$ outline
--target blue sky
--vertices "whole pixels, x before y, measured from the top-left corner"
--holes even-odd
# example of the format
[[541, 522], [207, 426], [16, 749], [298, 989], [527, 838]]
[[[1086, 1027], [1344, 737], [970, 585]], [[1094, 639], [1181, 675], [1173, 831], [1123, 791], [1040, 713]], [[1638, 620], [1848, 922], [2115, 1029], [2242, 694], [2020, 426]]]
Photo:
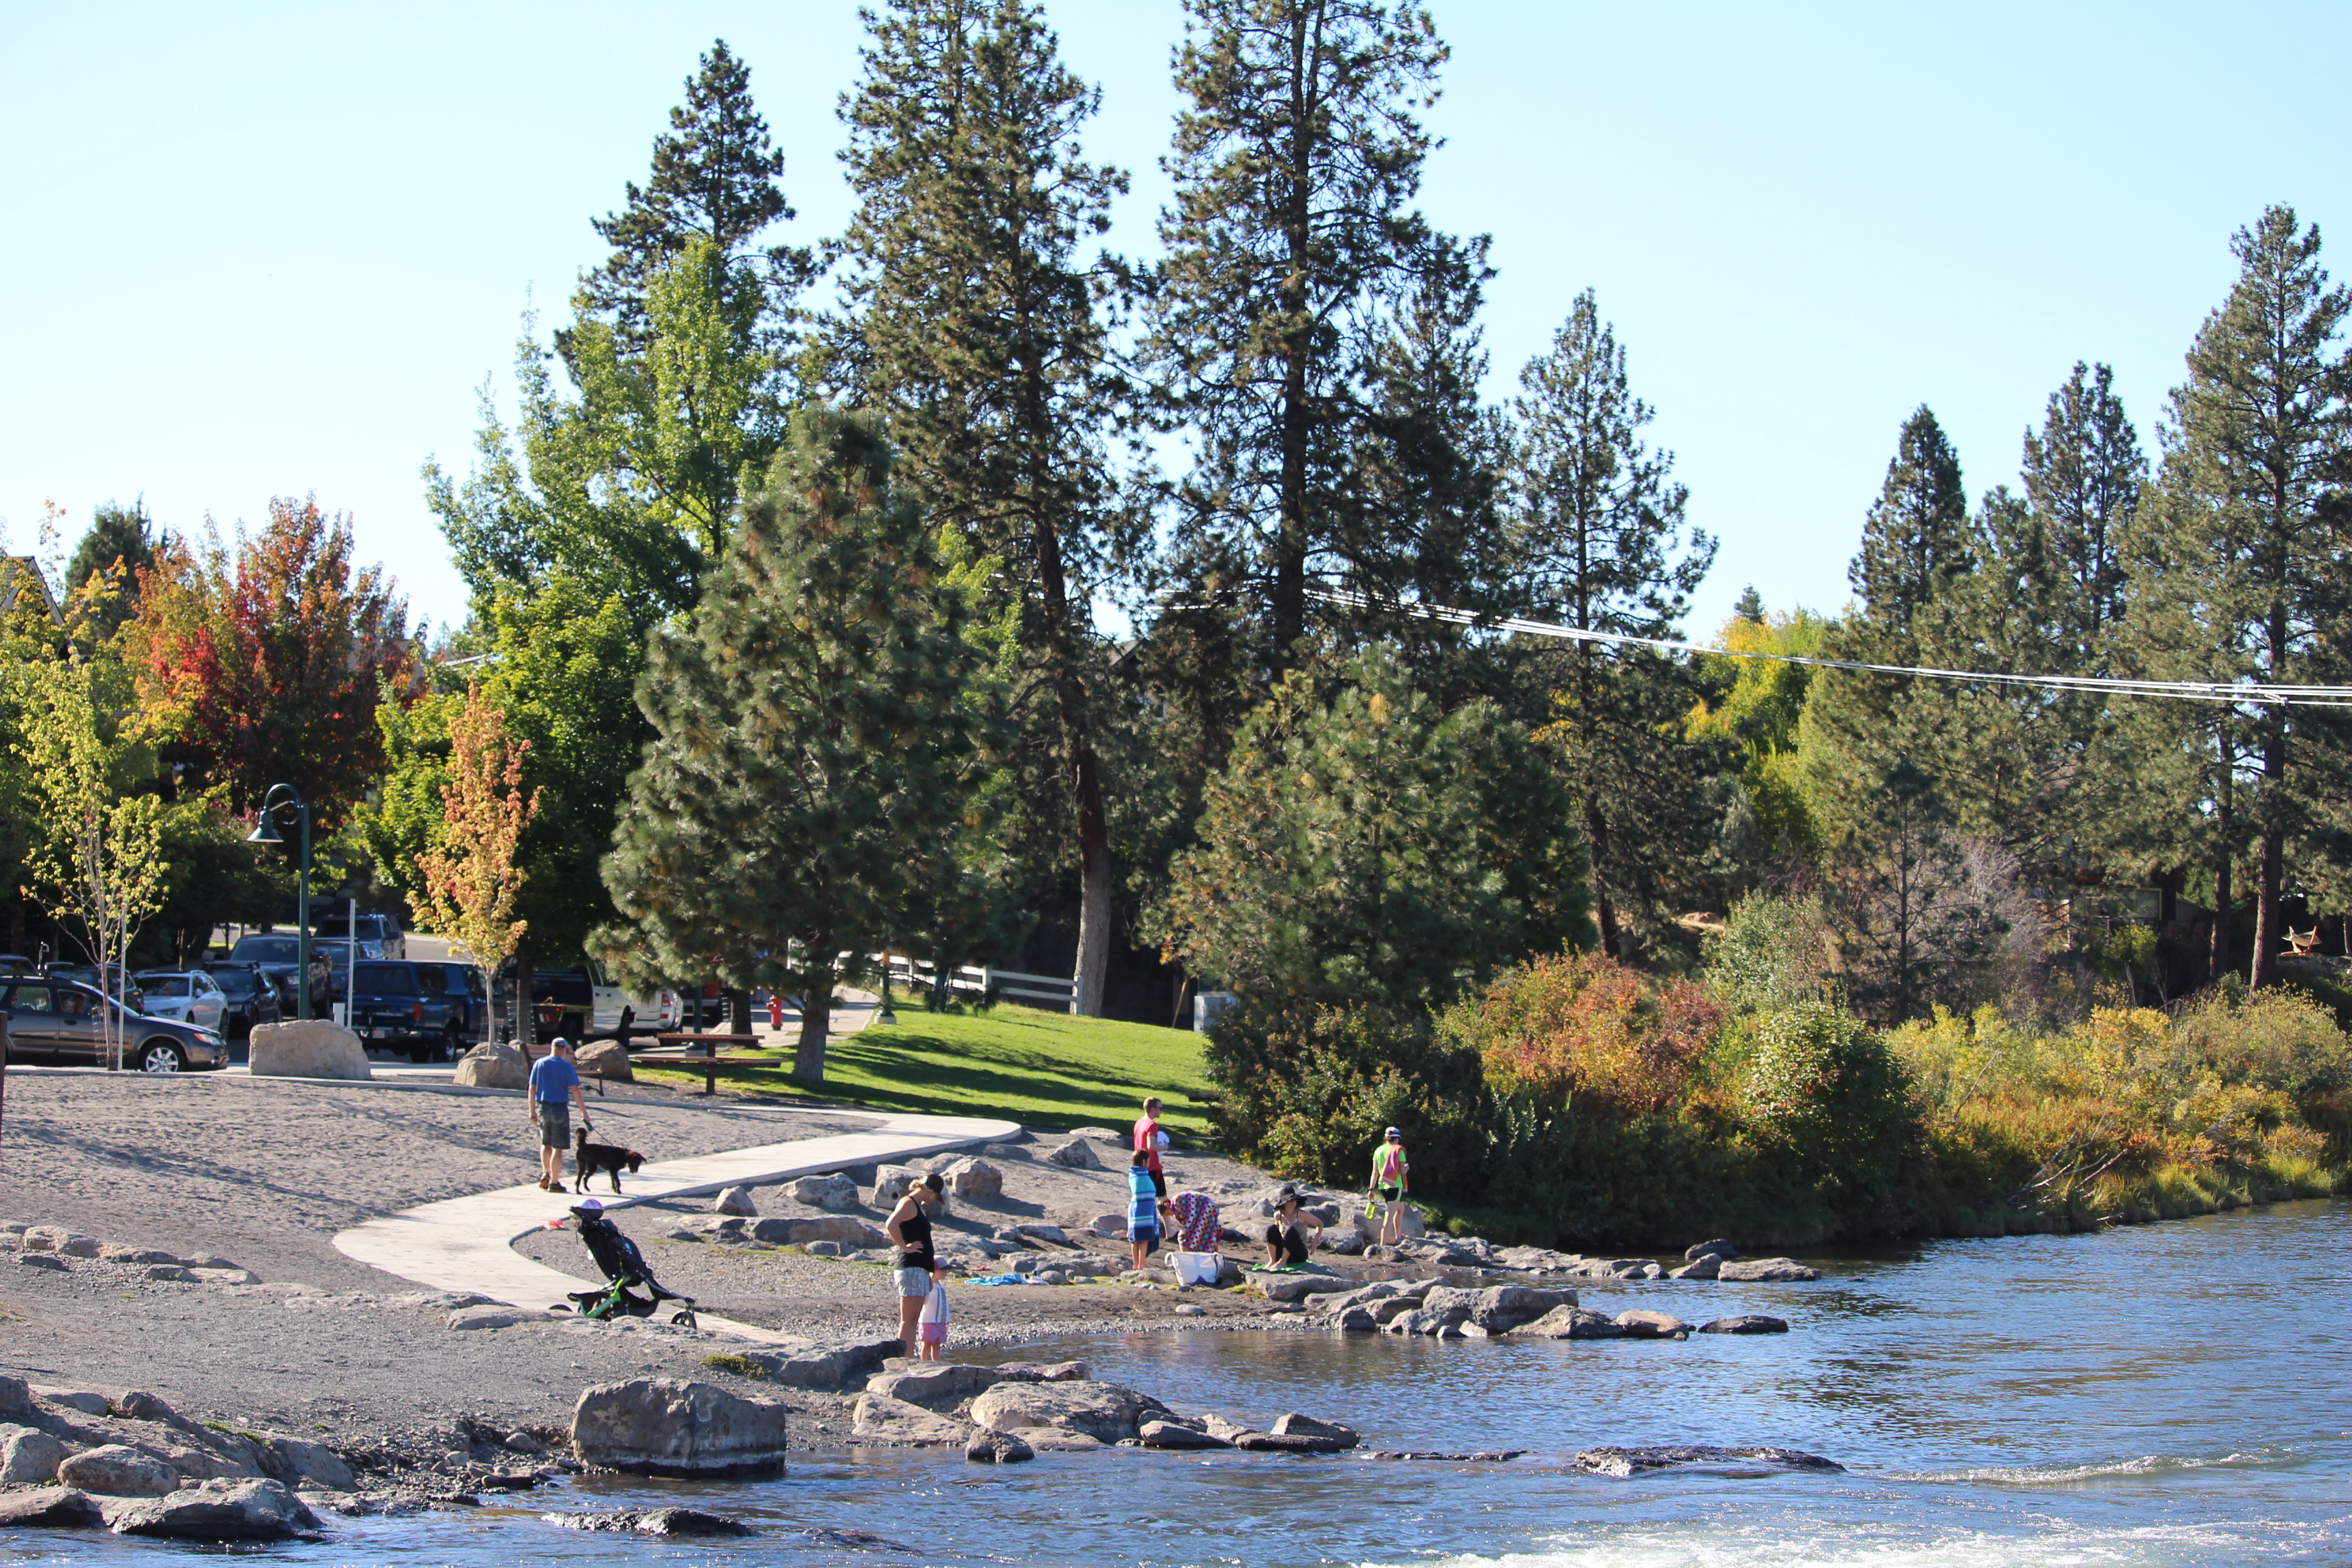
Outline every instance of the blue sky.
[[[1774, 605], [1843, 604], [1845, 566], [1904, 416], [1925, 400], [1951, 431], [1973, 492], [2014, 477], [2020, 437], [2075, 358], [2109, 361], [2147, 444], [2191, 332], [2230, 284], [2229, 234], [2276, 200], [2323, 226], [2339, 274], [2352, 269], [2352, 94], [2343, 88], [2352, 7], [2315, 5], [1593, 6], [1458, 2], [1433, 7], [1452, 51], [1423, 205], [1441, 226], [1496, 237], [1487, 337], [1502, 396], [1585, 286], [1594, 288], [1721, 557], [1692, 622], [1710, 628], [1748, 581]], [[752, 66], [754, 90], [783, 151], [800, 237], [837, 232], [847, 214], [834, 103], [854, 79], [860, 26], [845, 0], [733, 5], [63, 5], [4, 0], [0, 16], [0, 520], [21, 552], [51, 498], [78, 530], [96, 502], [141, 495], [166, 525], [261, 518], [270, 494], [308, 492], [354, 517], [363, 556], [383, 561], [423, 616], [457, 618], [464, 600], [415, 476], [429, 454], [460, 469], [469, 458], [476, 385], [505, 372], [527, 299], [554, 317], [601, 248], [586, 220], [616, 205], [701, 50], [720, 35]], [[1181, 16], [1172, 0], [1052, 5], [1072, 66], [1106, 89], [1090, 150], [1134, 174], [1112, 245], [1150, 255]]]

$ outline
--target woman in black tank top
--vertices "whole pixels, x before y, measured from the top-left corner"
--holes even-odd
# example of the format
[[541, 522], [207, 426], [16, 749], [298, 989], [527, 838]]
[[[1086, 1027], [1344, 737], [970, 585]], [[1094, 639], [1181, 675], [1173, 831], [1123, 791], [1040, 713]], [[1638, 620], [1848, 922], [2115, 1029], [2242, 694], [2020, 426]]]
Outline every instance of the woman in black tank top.
[[908, 1358], [919, 1358], [919, 1317], [939, 1274], [932, 1227], [924, 1205], [943, 1193], [943, 1178], [932, 1173], [909, 1188], [886, 1221], [886, 1233], [898, 1250], [898, 1266], [893, 1274], [899, 1300], [899, 1336]]

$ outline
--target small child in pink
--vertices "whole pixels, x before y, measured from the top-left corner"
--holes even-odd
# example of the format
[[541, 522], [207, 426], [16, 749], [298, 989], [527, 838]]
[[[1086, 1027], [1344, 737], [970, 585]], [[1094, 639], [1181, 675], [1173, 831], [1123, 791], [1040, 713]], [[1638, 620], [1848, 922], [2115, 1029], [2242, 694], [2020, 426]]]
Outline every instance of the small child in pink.
[[940, 1349], [948, 1341], [950, 1317], [947, 1293], [943, 1282], [935, 1282], [919, 1320], [919, 1360], [936, 1362], [940, 1359]]

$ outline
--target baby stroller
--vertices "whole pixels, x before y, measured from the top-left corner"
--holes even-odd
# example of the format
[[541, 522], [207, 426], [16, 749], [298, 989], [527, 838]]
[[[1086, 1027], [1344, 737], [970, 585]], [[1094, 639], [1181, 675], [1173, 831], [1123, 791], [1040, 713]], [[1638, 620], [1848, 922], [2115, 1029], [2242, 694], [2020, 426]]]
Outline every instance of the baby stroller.
[[[609, 1283], [603, 1289], [569, 1293], [569, 1300], [582, 1317], [599, 1321], [619, 1315], [649, 1319], [664, 1300], [682, 1303], [681, 1309], [670, 1314], [670, 1323], [688, 1328], [697, 1327], [694, 1299], [664, 1289], [654, 1278], [640, 1248], [605, 1215], [600, 1200], [591, 1197], [572, 1208], [579, 1235]], [[649, 1295], [635, 1294], [640, 1288]]]

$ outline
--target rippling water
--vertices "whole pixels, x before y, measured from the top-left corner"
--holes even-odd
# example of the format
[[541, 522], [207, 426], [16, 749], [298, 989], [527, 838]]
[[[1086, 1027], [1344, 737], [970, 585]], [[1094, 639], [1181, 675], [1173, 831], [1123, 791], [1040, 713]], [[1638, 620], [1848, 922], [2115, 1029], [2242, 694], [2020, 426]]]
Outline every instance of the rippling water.
[[[1023, 1345], [1021, 1357], [1076, 1356], [1178, 1406], [1263, 1421], [1288, 1408], [1349, 1422], [1377, 1448], [1532, 1450], [1508, 1465], [1450, 1465], [1116, 1451], [983, 1470], [952, 1455], [845, 1452], [763, 1484], [583, 1483], [540, 1503], [568, 1510], [689, 1502], [768, 1527], [760, 1539], [723, 1546], [584, 1537], [547, 1527], [535, 1509], [345, 1523], [334, 1542], [270, 1553], [301, 1563], [448, 1563], [480, 1568], [556, 1562], [982, 1564], [1412, 1565], [1416, 1568], [1740, 1568], [2352, 1563], [2352, 1359], [2346, 1321], [2352, 1203], [2302, 1204], [2090, 1236], [1937, 1243], [1907, 1253], [1832, 1260], [1821, 1283], [1589, 1289], [1588, 1305], [1662, 1307], [1688, 1317], [1763, 1310], [1791, 1321], [1788, 1336], [1639, 1342], [1402, 1342], [1383, 1336], [1240, 1332], [1162, 1333]], [[1795, 1446], [1841, 1461], [1846, 1476], [1593, 1478], [1568, 1471], [1567, 1458], [1585, 1446], [1666, 1442]], [[0, 1540], [17, 1557], [109, 1563], [152, 1560], [163, 1546], [47, 1533]]]

